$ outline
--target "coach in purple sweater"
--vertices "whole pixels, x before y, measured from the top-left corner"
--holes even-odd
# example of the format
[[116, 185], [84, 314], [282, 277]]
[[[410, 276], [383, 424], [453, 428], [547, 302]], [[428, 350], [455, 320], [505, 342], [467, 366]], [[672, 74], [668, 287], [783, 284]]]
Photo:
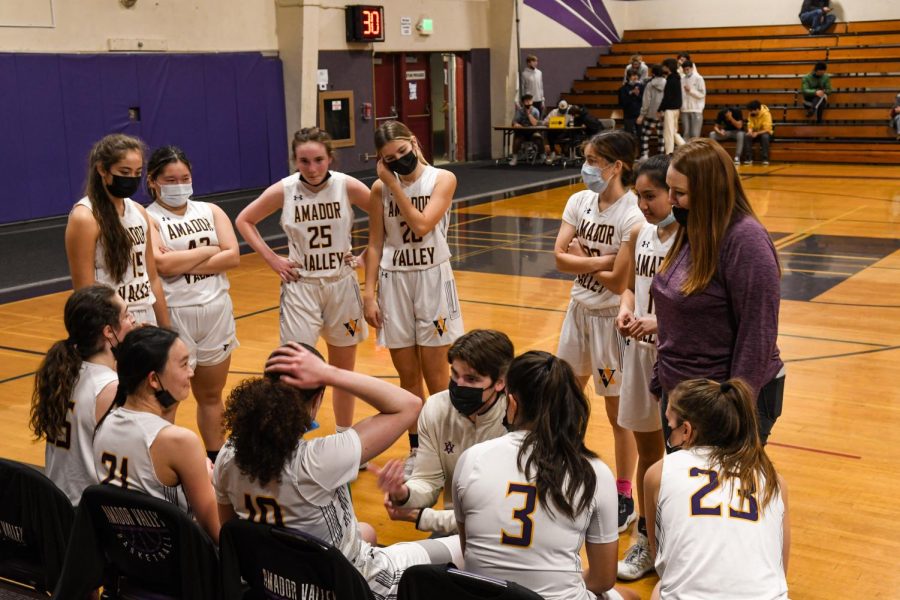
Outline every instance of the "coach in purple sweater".
[[651, 391], [663, 400], [662, 407], [664, 412], [666, 394], [683, 380], [706, 378], [721, 382], [734, 377], [743, 378], [758, 395], [759, 433], [764, 444], [781, 411], [784, 387], [784, 367], [776, 344], [780, 299], [780, 269], [775, 249], [767, 232], [752, 210], [729, 156], [714, 140], [698, 139], [677, 149], [667, 176], [674, 213], [681, 226], [673, 246], [653, 280], [652, 293], [658, 324], [658, 359], [650, 385]]

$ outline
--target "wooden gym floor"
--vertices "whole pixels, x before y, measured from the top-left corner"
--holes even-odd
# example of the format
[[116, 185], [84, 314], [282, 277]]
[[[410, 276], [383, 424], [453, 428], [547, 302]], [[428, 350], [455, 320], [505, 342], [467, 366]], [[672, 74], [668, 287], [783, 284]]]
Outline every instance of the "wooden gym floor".
[[[900, 461], [895, 457], [900, 436], [900, 387], [893, 381], [900, 364], [900, 167], [833, 165], [776, 164], [770, 167], [741, 167], [747, 192], [779, 249], [784, 270], [779, 344], [788, 369], [784, 412], [774, 430], [768, 450], [789, 486], [793, 544], [788, 579], [792, 599], [900, 598], [900, 572], [896, 569], [900, 546], [900, 512], [891, 498], [900, 491]], [[519, 352], [534, 348], [554, 351], [570, 290], [570, 278], [554, 272], [552, 245], [567, 196], [581, 187], [572, 186], [455, 209], [451, 237], [458, 286], [466, 328], [493, 327], [508, 332]], [[43, 465], [43, 445], [32, 442], [27, 426], [33, 372], [50, 343], [64, 336], [62, 308], [68, 292], [0, 305], [0, 456]], [[256, 255], [248, 255], [230, 276], [241, 347], [233, 354], [229, 387], [245, 377], [260, 373], [264, 359], [278, 342], [278, 279]], [[409, 524], [388, 521], [372, 474], [363, 472], [352, 490], [358, 517], [375, 525], [381, 544], [424, 537]], [[373, 336], [359, 348], [358, 370], [389, 379], [395, 376], [387, 350], [375, 347]], [[612, 464], [612, 440], [602, 404], [597, 399], [588, 444]], [[178, 423], [196, 429], [192, 399], [180, 408]], [[334, 430], [329, 400], [319, 414], [323, 434]], [[404, 436], [379, 461], [405, 455], [408, 447]], [[655, 578], [629, 585], [648, 599]], [[620, 553], [630, 545], [626, 534], [620, 540]], [[357, 404], [357, 416], [366, 415], [368, 406]]]

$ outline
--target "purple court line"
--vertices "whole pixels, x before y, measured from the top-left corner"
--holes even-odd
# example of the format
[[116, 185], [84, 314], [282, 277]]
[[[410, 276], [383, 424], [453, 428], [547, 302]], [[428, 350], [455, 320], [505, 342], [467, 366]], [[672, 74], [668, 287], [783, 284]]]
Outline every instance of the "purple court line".
[[769, 442], [769, 445], [805, 451], [815, 453], [835, 456], [858, 460], [862, 460], [861, 456], [832, 451], [813, 448], [789, 444], [774, 442]]

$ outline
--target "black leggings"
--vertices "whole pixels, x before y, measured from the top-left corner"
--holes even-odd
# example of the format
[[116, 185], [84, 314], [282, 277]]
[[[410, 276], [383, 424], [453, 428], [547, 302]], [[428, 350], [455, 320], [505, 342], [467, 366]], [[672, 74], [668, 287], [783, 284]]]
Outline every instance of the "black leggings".
[[[758, 429], [761, 442], [765, 446], [775, 423], [782, 413], [785, 375], [773, 379], [762, 387], [757, 398]], [[668, 424], [665, 414], [668, 404], [668, 394], [664, 389], [659, 403], [664, 439], [668, 440], [672, 431]], [[675, 451], [667, 447], [667, 453]]]

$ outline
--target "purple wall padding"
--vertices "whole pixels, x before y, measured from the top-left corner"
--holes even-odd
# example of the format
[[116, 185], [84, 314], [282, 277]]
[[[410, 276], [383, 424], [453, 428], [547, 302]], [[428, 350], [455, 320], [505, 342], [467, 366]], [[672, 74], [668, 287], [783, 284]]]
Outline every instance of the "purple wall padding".
[[491, 107], [490, 49], [472, 49], [469, 53], [467, 65], [466, 81], [467, 135], [466, 146], [468, 160], [476, 160], [489, 159], [491, 155], [491, 147], [492, 127], [490, 110], [485, 110], [480, 107]]
[[[360, 159], [360, 154], [375, 154], [374, 135], [375, 126], [373, 120], [364, 121], [361, 117], [361, 105], [366, 102], [373, 103], [374, 82], [373, 77], [373, 60], [371, 51], [319, 51], [318, 60], [318, 69], [328, 69], [329, 77], [329, 90], [353, 90], [355, 106], [351, 108], [355, 119], [356, 146], [336, 150], [335, 170], [345, 172], [351, 172], [375, 168], [375, 161], [371, 160], [367, 162]], [[304, 124], [304, 126], [310, 126], [315, 124]]]
[[[287, 174], [283, 82], [280, 60], [255, 53], [231, 53], [227, 54], [80, 55], [0, 54], [0, 171], [4, 183], [0, 206], [0, 223], [65, 214], [83, 193], [88, 153], [93, 143], [108, 133], [119, 132], [141, 137], [151, 149], [167, 143], [183, 147], [194, 166], [194, 191], [199, 195], [265, 186]], [[128, 113], [130, 107], [140, 108], [141, 121], [131, 121]]]
[[525, 57], [530, 54], [537, 56], [539, 61], [538, 68], [542, 71], [545, 96], [545, 111], [553, 108], [559, 100], [562, 93], [570, 91], [574, 81], [584, 78], [587, 67], [596, 66], [599, 54], [606, 50], [592, 47], [584, 48], [522, 48], [521, 53], [521, 60], [520, 64], [524, 70], [526, 64]]

